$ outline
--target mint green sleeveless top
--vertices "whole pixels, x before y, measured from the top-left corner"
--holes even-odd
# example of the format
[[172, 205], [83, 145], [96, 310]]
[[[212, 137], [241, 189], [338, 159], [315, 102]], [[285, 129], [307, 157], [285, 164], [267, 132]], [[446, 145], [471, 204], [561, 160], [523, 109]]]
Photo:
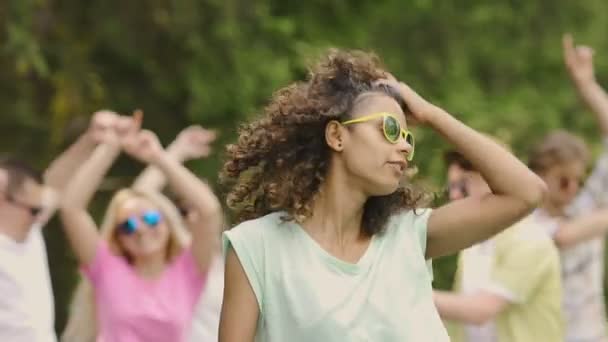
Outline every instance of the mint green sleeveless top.
[[257, 299], [260, 313], [255, 341], [282, 342], [348, 342], [352, 341], [393, 342], [421, 342], [450, 341], [433, 303], [430, 262], [425, 260], [427, 222], [431, 212], [429, 209], [403, 212], [390, 218], [385, 233], [374, 236], [366, 252], [357, 263], [348, 263], [333, 257], [316, 243], [301, 226], [293, 222], [284, 222], [280, 219], [285, 213], [275, 213], [243, 223], [224, 233], [224, 251], [233, 248], [242, 265]]

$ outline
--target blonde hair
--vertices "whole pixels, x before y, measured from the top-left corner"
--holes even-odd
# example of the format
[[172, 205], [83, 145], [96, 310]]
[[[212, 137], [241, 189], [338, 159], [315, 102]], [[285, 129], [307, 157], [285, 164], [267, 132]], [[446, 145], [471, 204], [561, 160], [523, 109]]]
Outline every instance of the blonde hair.
[[[121, 246], [117, 238], [116, 229], [117, 222], [116, 213], [129, 198], [140, 198], [148, 200], [159, 209], [168, 225], [170, 235], [167, 250], [168, 261], [177, 256], [190, 242], [190, 236], [182, 219], [176, 207], [170, 200], [160, 193], [143, 191], [129, 188], [117, 191], [110, 203], [100, 227], [101, 238], [107, 242], [110, 249], [114, 254], [129, 258]], [[96, 309], [93, 289], [89, 281], [82, 277], [74, 293], [66, 327], [61, 337], [61, 342], [95, 342], [97, 337]]]

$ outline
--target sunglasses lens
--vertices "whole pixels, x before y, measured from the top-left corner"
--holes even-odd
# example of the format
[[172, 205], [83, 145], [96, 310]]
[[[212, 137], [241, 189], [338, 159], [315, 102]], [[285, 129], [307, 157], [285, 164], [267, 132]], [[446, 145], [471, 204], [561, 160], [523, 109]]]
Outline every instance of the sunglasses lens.
[[161, 217], [160, 212], [153, 210], [149, 210], [151, 211], [147, 211], [143, 214], [142, 219], [146, 224], [152, 227], [156, 226], [161, 220]]
[[413, 159], [415, 150], [415, 140], [413, 134], [409, 132], [405, 133], [405, 139], [407, 143], [411, 146], [411, 149], [407, 156], [408, 161], [410, 161]]
[[123, 233], [129, 235], [134, 233], [137, 229], [137, 223], [136, 219], [132, 218], [130, 218], [121, 224], [120, 223], [120, 228]]
[[387, 115], [384, 118], [383, 127], [386, 138], [392, 143], [396, 143], [398, 140], [401, 132], [401, 128], [400, 124], [397, 119], [391, 116]]

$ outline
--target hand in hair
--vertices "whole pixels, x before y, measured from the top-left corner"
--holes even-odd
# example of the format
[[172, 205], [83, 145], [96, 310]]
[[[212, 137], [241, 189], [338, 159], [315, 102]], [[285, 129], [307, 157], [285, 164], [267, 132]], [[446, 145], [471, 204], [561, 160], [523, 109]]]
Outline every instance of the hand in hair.
[[437, 107], [424, 99], [408, 86], [404, 83], [397, 80], [392, 75], [388, 74], [387, 78], [377, 81], [376, 84], [388, 86], [397, 90], [405, 102], [410, 112], [406, 112], [408, 123], [415, 125], [418, 124], [424, 124], [428, 123], [430, 114], [436, 111]]
[[570, 76], [574, 82], [578, 83], [595, 82], [595, 78], [593, 60], [594, 51], [590, 46], [580, 45], [575, 46], [573, 40], [572, 35], [566, 33], [563, 37], [563, 51], [565, 64]]

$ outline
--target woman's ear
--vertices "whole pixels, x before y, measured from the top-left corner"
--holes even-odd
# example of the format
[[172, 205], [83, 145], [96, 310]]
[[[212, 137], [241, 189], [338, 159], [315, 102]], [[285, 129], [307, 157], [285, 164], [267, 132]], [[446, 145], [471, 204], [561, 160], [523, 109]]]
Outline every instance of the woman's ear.
[[345, 135], [348, 134], [344, 126], [337, 121], [333, 120], [326, 124], [325, 133], [325, 139], [328, 146], [334, 151], [339, 152], [343, 150], [344, 141], [345, 139]]

